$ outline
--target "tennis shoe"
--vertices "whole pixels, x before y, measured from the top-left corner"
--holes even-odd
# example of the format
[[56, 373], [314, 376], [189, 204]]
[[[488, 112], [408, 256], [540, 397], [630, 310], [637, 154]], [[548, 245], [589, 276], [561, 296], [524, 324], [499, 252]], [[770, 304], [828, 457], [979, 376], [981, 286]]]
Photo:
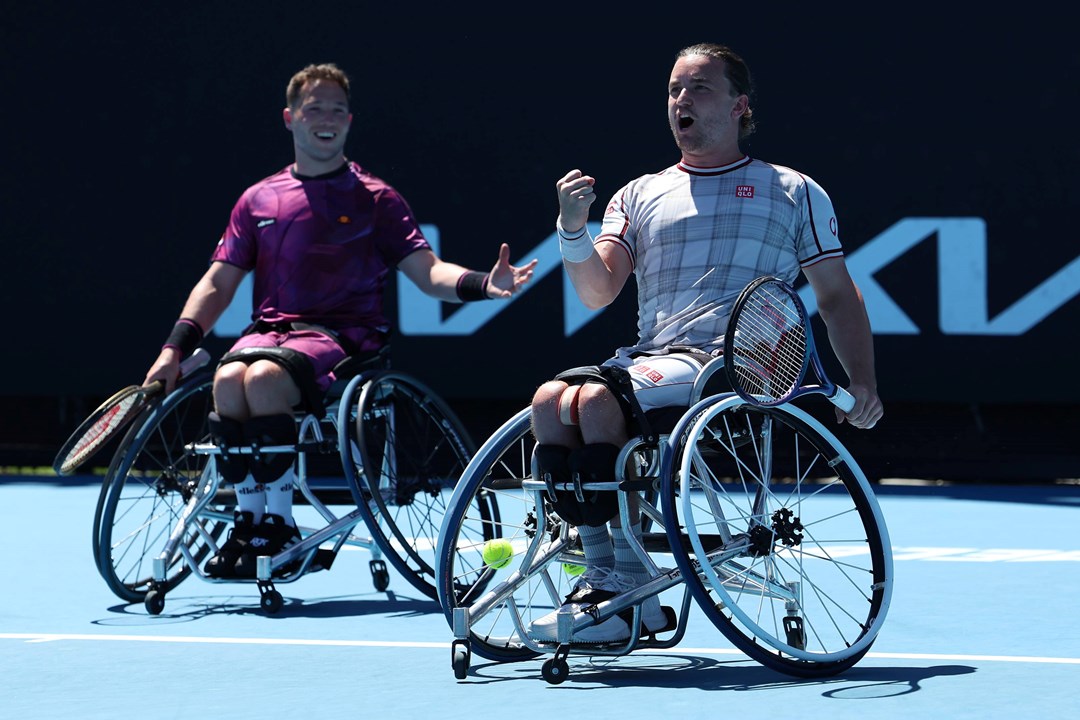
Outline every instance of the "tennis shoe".
[[[259, 556], [275, 556], [302, 540], [299, 530], [279, 515], [266, 513], [235, 564], [235, 576], [242, 578], [255, 578], [257, 560]], [[287, 568], [279, 568], [276, 574], [284, 572]]]
[[208, 560], [204, 566], [204, 571], [208, 576], [216, 578], [235, 577], [235, 571], [234, 566], [253, 536], [255, 528], [253, 513], [245, 511], [235, 511], [234, 516], [234, 525], [229, 531], [226, 541], [220, 548], [217, 554]]
[[[637, 586], [633, 579], [612, 570], [604, 568], [590, 568], [580, 577], [573, 590], [565, 599], [560, 609], [536, 620], [530, 625], [529, 634], [534, 640], [557, 642], [558, 615], [560, 611], [578, 613], [591, 606], [610, 599]], [[625, 641], [631, 636], [629, 622], [632, 618], [632, 609], [623, 613], [627, 619], [617, 615], [595, 625], [585, 628], [574, 633], [573, 642], [590, 643], [607, 643]], [[666, 629], [669, 619], [658, 603], [647, 603], [653, 607], [642, 607], [643, 632], [653, 633]]]

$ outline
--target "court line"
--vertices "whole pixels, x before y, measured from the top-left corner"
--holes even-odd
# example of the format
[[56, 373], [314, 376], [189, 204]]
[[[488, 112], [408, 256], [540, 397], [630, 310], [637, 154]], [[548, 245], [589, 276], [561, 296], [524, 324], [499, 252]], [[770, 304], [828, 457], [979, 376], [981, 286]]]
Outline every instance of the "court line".
[[[64, 641], [147, 642], [205, 644], [261, 645], [403, 648], [424, 649], [450, 649], [451, 642], [298, 639], [280, 638], [256, 638], [101, 634], [24, 633], [0, 633], [0, 639], [21, 640], [37, 643]], [[992, 655], [875, 652], [869, 652], [866, 658], [945, 661], [970, 661], [1080, 665], [1080, 658]], [[634, 653], [659, 654], [684, 653], [704, 655], [745, 655], [735, 648], [703, 648], [677, 647], [663, 650], [641, 649]]]

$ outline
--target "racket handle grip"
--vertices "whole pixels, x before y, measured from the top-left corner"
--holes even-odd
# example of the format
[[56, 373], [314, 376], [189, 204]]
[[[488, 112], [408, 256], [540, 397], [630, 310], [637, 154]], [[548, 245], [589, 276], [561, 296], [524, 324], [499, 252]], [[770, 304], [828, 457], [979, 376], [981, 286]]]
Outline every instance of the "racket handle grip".
[[851, 411], [857, 401], [850, 393], [843, 388], [837, 387], [835, 393], [828, 398], [834, 405], [846, 413]]
[[180, 363], [180, 377], [183, 377], [208, 364], [211, 358], [208, 352], [202, 348], [197, 348], [192, 355]]

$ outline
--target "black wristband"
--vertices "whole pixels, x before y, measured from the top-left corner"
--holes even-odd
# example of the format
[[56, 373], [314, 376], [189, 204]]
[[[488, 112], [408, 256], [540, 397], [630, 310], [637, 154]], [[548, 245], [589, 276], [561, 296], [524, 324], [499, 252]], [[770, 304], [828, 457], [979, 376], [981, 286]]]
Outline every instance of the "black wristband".
[[458, 298], [463, 302], [485, 300], [489, 299], [487, 292], [488, 282], [488, 275], [477, 271], [468, 270], [460, 275], [457, 282], [456, 290]]
[[179, 350], [184, 357], [189, 356], [202, 342], [204, 335], [202, 329], [195, 321], [187, 318], [181, 318], [175, 324], [162, 348], [171, 347]]

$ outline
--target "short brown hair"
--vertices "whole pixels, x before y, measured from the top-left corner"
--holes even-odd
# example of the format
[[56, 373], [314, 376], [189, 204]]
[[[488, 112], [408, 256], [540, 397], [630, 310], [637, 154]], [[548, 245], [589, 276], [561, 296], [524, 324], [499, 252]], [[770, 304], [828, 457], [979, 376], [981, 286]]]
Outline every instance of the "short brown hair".
[[337, 83], [343, 89], [348, 101], [350, 93], [350, 85], [348, 77], [344, 71], [331, 62], [321, 64], [310, 64], [292, 76], [287, 86], [286, 95], [287, 107], [295, 108], [305, 84], [317, 80], [325, 80]]
[[740, 121], [739, 140], [744, 139], [755, 131], [756, 125], [753, 115], [752, 105], [754, 100], [754, 88], [752, 78], [748, 67], [744, 60], [732, 49], [723, 45], [712, 43], [700, 43], [683, 48], [677, 55], [676, 59], [691, 56], [700, 56], [709, 57], [723, 61], [725, 69], [724, 73], [736, 95], [745, 94], [748, 98], [748, 106]]

